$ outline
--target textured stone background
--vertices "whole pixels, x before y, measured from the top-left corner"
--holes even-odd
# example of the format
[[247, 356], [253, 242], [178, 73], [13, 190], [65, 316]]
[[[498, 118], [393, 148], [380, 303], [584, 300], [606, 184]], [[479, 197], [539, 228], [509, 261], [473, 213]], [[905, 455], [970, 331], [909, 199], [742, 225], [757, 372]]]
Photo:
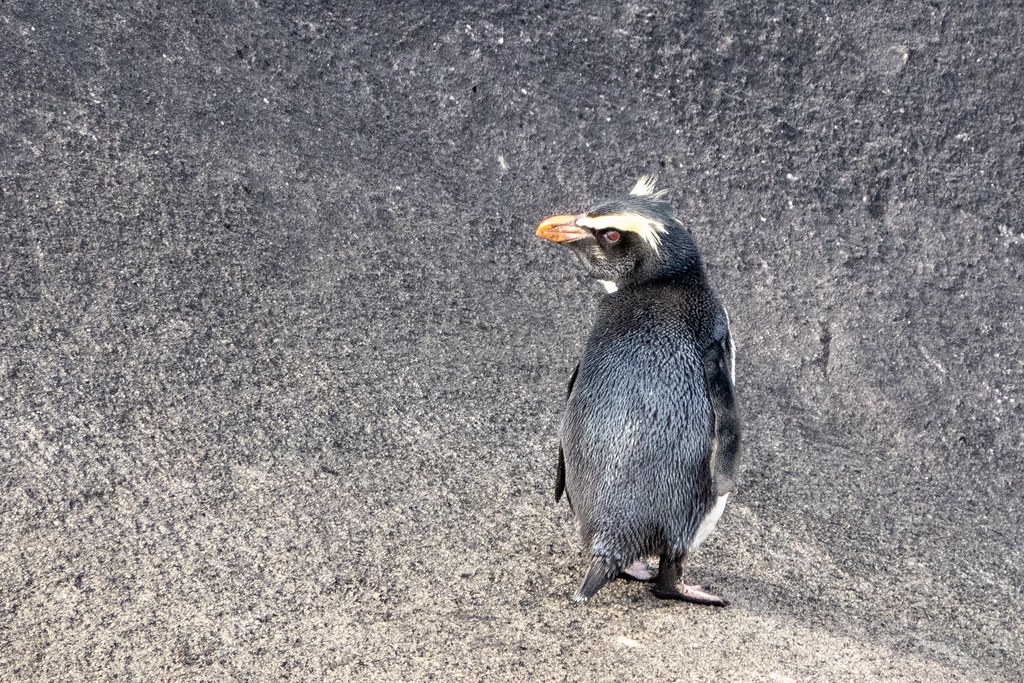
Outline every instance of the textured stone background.
[[[1024, 382], [1024, 120], [1024, 13], [1018, 3], [883, 2], [511, 3], [342, 3], [65, 3], [12, 0], [0, 6], [0, 673], [2, 681], [219, 680], [825, 680], [1010, 681], [1024, 676], [1021, 416]], [[578, 210], [650, 171], [658, 174], [703, 247], [713, 280], [732, 314], [748, 439], [740, 486], [716, 534], [690, 563], [689, 578], [710, 582], [734, 603], [724, 611], [657, 602], [639, 585], [613, 585], [584, 609], [566, 602], [585, 570], [568, 507], [552, 503], [555, 445], [564, 386], [600, 296], [564, 252], [533, 237], [535, 222], [549, 213]]]

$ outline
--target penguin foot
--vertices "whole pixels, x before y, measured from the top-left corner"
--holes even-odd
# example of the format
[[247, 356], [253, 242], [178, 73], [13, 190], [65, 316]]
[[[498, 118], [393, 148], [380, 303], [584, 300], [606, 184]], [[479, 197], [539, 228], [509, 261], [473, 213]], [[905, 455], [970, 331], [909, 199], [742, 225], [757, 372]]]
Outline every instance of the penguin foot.
[[616, 578], [629, 581], [648, 582], [654, 579], [656, 575], [656, 570], [651, 564], [644, 560], [638, 560], [622, 570]]
[[681, 587], [674, 587], [667, 590], [657, 585], [652, 589], [652, 593], [659, 599], [665, 599], [678, 600], [697, 604], [720, 607], [724, 607], [730, 604], [726, 600], [705, 590], [702, 586], [694, 585], [682, 584]]

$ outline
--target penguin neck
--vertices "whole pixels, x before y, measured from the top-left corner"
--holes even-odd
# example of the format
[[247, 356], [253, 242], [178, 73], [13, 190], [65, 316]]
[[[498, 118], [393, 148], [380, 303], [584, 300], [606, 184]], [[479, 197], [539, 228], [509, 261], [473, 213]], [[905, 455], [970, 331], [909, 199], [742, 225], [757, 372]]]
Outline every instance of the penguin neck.
[[690, 286], [699, 284], [705, 280], [705, 271], [702, 263], [698, 255], [694, 254], [693, 258], [689, 259], [683, 266], [666, 270], [660, 273], [655, 277], [651, 279], [651, 283], [657, 283], [669, 285], [675, 285]]
[[611, 295], [617, 291], [640, 286], [672, 286], [689, 287], [701, 285], [705, 280], [705, 272], [700, 253], [689, 232], [680, 227], [666, 235], [659, 250], [643, 255], [629, 272], [614, 280], [602, 278], [603, 272], [593, 270], [591, 262], [584, 259], [584, 265], [591, 268], [590, 273], [605, 289]]
[[689, 232], [680, 226], [666, 235], [658, 254], [646, 268], [642, 267], [637, 272], [639, 282], [650, 283], [659, 282], [685, 284], [695, 284], [703, 278], [704, 269], [699, 251]]
[[689, 287], [698, 286], [704, 283], [706, 279], [705, 269], [698, 253], [694, 251], [685, 258], [677, 258], [669, 261], [673, 266], [664, 265], [653, 273], [618, 283], [620, 289], [637, 286], [642, 287]]

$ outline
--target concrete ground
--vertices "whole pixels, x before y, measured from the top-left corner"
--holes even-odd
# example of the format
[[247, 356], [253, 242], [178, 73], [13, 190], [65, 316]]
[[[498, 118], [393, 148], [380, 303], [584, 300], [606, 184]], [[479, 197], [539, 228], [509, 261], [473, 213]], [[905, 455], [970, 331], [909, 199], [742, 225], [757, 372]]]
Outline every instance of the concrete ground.
[[[1024, 15], [1016, 3], [821, 2], [339, 3], [289, 2], [125, 3], [11, 1], [0, 8], [0, 681], [446, 680], [1015, 681], [1024, 676], [1022, 389], [1024, 385], [1024, 120]], [[628, 188], [641, 173], [657, 173], [701, 245], [714, 282], [732, 317], [747, 438], [740, 482], [717, 533], [690, 562], [687, 578], [710, 583], [733, 603], [724, 611], [655, 601], [641, 585], [614, 584], [583, 608], [566, 601], [586, 570], [569, 509], [552, 501], [557, 434], [565, 385], [601, 295], [565, 252], [532, 236], [538, 220]]]

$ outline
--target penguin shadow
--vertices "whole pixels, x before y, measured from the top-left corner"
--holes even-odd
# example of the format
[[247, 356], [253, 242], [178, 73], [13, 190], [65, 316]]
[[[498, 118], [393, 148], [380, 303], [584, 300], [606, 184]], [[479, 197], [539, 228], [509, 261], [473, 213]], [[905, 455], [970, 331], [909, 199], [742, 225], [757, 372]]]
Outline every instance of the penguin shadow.
[[[746, 561], [724, 548], [715, 548], [709, 546], [684, 566], [683, 581], [695, 583], [727, 600], [728, 605], [721, 607], [658, 598], [652, 592], [653, 583], [618, 577], [607, 584], [587, 602], [577, 603], [573, 599], [587, 570], [587, 563], [582, 559], [564, 562], [551, 573], [546, 597], [539, 601], [570, 619], [582, 619], [583, 623], [672, 624], [698, 628], [702, 624], [754, 623], [770, 629], [787, 632], [798, 641], [817, 635], [832, 648], [837, 642], [842, 647], [853, 646], [870, 656], [889, 656], [895, 653], [923, 658], [956, 669], [962, 669], [964, 653], [940, 634], [908, 631], [907, 625], [889, 614], [877, 598], [860, 594], [826, 569], [823, 575], [802, 575], [802, 570], [736, 565]], [[657, 571], [657, 559], [651, 558], [650, 562]]]
[[[899, 651], [941, 661], [950, 666], [958, 666], [958, 654], [933, 636], [907, 634], [906, 625], [886, 615], [885, 606], [876, 602], [879, 598], [857, 593], [852, 587], [843, 585], [843, 577], [824, 567], [818, 574], [802, 576], [807, 568], [782, 569], [764, 565], [744, 567], [746, 559], [730, 552], [725, 545], [717, 548], [710, 543], [684, 565], [683, 581], [695, 583], [725, 599], [729, 604], [723, 607], [660, 599], [652, 593], [653, 581], [639, 581], [631, 577], [616, 577], [584, 604], [572, 601], [587, 567], [583, 560], [563, 562], [552, 574], [547, 597], [566, 609], [613, 619], [629, 615], [657, 614], [669, 617], [675, 613], [686, 622], [751, 617], [777, 626], [791, 622], [798, 630], [821, 633], [824, 637], [870, 644], [869, 649], [878, 652]], [[658, 568], [657, 558], [650, 558], [656, 579]]]
[[[925, 647], [914, 648], [908, 640], [906, 630], [888, 619], [869, 603], [848, 598], [844, 599], [790, 580], [776, 581], [767, 578], [739, 573], [707, 570], [703, 573], [712, 585], [716, 585], [731, 602], [726, 611], [742, 612], [770, 623], [790, 623], [807, 632], [820, 633], [825, 637], [862, 643], [866, 640], [873, 644], [869, 649], [878, 652], [888, 651], [898, 647], [909, 654], [913, 653], [926, 657], [934, 657], [935, 652]], [[956, 664], [951, 660], [946, 664]]]
[[[622, 575], [604, 586], [600, 592], [584, 604], [572, 600], [578, 587], [575, 575], [551, 591], [551, 596], [571, 608], [583, 610], [627, 610], [631, 612], [669, 614], [675, 611], [689, 618], [699, 619], [701, 615], [728, 620], [732, 614], [744, 613], [773, 622], [790, 621], [808, 630], [823, 630], [832, 636], [864, 639], [864, 630], [856, 626], [872, 619], [874, 612], [868, 605], [852, 611], [849, 603], [823, 594], [809, 585], [801, 585], [788, 581], [777, 581], [737, 571], [717, 569], [711, 562], [690, 562], [685, 569], [684, 579], [724, 598], [727, 604], [722, 606], [659, 598], [653, 593], [658, 567], [656, 558], [650, 561], [656, 577], [648, 582]], [[880, 618], [872, 626], [870, 637], [883, 647], [904, 636], [898, 628], [886, 628]], [[581, 573], [585, 573], [586, 567], [576, 567]]]
[[[731, 614], [744, 614], [775, 625], [788, 623], [803, 631], [820, 634], [825, 638], [860, 643], [868, 651], [877, 653], [898, 652], [940, 662], [955, 669], [962, 667], [965, 653], [942, 633], [914, 627], [894, 615], [892, 600], [898, 600], [900, 587], [892, 585], [890, 593], [857, 587], [856, 580], [823, 566], [813, 573], [806, 567], [771, 568], [764, 565], [747, 569], [735, 566], [738, 558], [724, 551], [708, 547], [709, 553], [688, 565], [687, 580], [704, 583], [730, 602], [729, 606], [715, 612], [726, 618]], [[657, 600], [652, 597], [635, 599], [636, 605], [651, 604], [657, 609]], [[692, 604], [691, 610], [712, 609]]]

